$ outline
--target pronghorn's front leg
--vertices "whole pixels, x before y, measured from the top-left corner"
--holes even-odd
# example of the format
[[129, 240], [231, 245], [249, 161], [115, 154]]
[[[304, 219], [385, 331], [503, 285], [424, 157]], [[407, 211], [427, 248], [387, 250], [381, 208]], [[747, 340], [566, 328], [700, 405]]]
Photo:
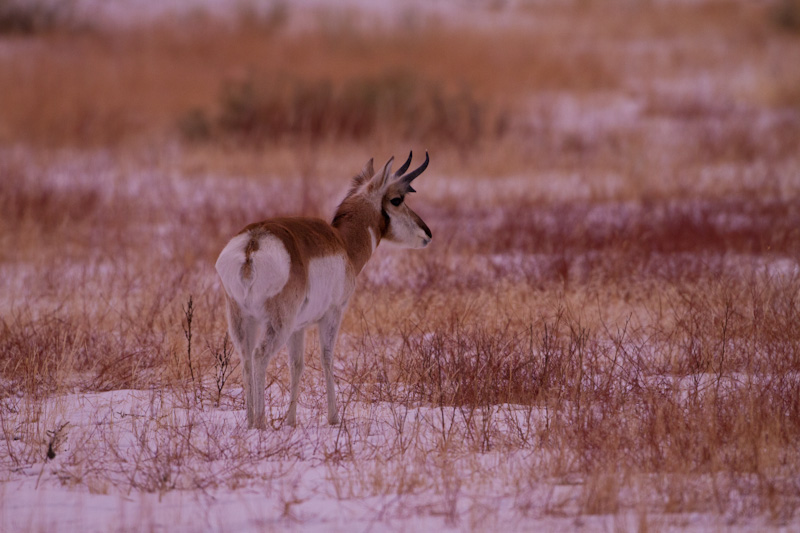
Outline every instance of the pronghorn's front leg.
[[336, 402], [336, 395], [332, 364], [333, 362], [333, 353], [342, 317], [342, 309], [334, 307], [319, 321], [319, 333], [321, 348], [321, 359], [326, 383], [328, 418], [329, 424], [334, 425], [339, 424], [339, 417]]
[[293, 333], [290, 337], [288, 343], [289, 361], [291, 381], [290, 403], [286, 417], [286, 423], [290, 426], [296, 426], [296, 410], [299, 393], [300, 380], [304, 367], [304, 352], [305, 330], [302, 329]]

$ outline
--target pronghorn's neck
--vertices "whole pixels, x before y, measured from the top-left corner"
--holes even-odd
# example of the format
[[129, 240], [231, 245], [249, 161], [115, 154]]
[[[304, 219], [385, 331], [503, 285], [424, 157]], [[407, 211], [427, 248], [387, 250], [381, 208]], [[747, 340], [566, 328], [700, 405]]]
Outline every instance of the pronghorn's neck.
[[380, 241], [383, 232], [382, 228], [383, 216], [367, 200], [359, 196], [352, 196], [345, 199], [339, 207], [331, 225], [339, 231], [346, 248], [349, 259], [355, 270], [356, 274], [361, 271], [371, 256]]

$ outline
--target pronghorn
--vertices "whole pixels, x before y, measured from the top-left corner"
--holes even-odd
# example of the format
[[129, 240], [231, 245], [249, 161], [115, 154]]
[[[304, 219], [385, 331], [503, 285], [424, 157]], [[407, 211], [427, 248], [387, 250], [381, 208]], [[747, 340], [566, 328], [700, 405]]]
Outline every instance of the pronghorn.
[[371, 158], [354, 179], [351, 188], [339, 206], [331, 224], [315, 218], [276, 218], [250, 224], [230, 240], [220, 254], [215, 266], [226, 293], [229, 332], [242, 360], [248, 428], [265, 428], [265, 381], [267, 364], [281, 347], [288, 343], [291, 383], [290, 403], [285, 421], [289, 426], [295, 426], [300, 379], [304, 366], [304, 348], [305, 328], [318, 324], [322, 365], [326, 384], [328, 421], [332, 426], [339, 423], [332, 366], [334, 347], [343, 313], [355, 288], [355, 279], [382, 239], [410, 248], [424, 248], [433, 239], [430, 229], [404, 201], [406, 194], [415, 192], [410, 183], [426, 169], [429, 161], [427, 151], [424, 163], [414, 171], [404, 174], [410, 165], [412, 154], [397, 172], [391, 173], [392, 157], [376, 174]]

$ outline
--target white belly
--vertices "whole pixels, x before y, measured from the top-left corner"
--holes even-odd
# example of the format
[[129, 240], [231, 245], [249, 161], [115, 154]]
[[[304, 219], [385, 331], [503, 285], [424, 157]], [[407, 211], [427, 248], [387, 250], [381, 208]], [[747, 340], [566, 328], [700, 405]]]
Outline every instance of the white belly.
[[348, 286], [346, 272], [346, 261], [344, 256], [335, 255], [312, 259], [309, 264], [309, 279], [307, 295], [296, 320], [295, 327], [300, 329], [317, 322], [333, 307], [341, 307], [346, 304], [350, 290]]

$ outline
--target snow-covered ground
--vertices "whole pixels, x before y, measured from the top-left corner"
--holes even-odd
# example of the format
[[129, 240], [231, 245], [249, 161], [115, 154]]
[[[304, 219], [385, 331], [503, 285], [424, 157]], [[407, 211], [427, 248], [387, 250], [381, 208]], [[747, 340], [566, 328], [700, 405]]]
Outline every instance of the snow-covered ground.
[[440, 20], [449, 23], [464, 23], [473, 25], [508, 24], [518, 22], [519, 8], [525, 2], [513, 1], [437, 0], [432, 1], [408, 0], [397, 2], [382, 0], [348, 0], [342, 1], [320, 0], [149, 0], [75, 0], [75, 11], [79, 16], [108, 21], [117, 24], [134, 24], [172, 17], [179, 19], [203, 14], [236, 20], [243, 16], [258, 14], [269, 17], [278, 16], [287, 27], [303, 28], [309, 25], [326, 21], [349, 25], [394, 24], [413, 24], [427, 20]]
[[[723, 526], [725, 517], [701, 514], [659, 515], [636, 511], [635, 505], [618, 513], [575, 516], [588, 480], [571, 475], [545, 483], [534, 473], [542, 455], [534, 447], [509, 452], [499, 445], [497, 451], [471, 454], [460, 440], [465, 421], [456, 410], [382, 403], [376, 404], [351, 403], [345, 407], [343, 426], [326, 426], [320, 405], [306, 405], [298, 411], [300, 425], [295, 429], [279, 427], [262, 432], [244, 429], [240, 390], [232, 390], [219, 408], [209, 404], [185, 409], [187, 399], [151, 391], [118, 390], [102, 393], [79, 393], [51, 398], [38, 407], [23, 399], [7, 399], [19, 413], [2, 421], [9, 436], [30, 426], [29, 417], [36, 413], [47, 420], [48, 434], [36, 436], [20, 433], [4, 444], [4, 462], [12, 463], [0, 485], [0, 531], [94, 532], [109, 531], [438, 531], [580, 531], [640, 530], [643, 524], [659, 531], [700, 531]], [[541, 424], [544, 416], [539, 410], [505, 404], [478, 415], [488, 420], [492, 440], [514, 425]], [[769, 524], [740, 522], [725, 531], [770, 530]], [[269, 405], [276, 424], [285, 405]], [[628, 489], [619, 497], [634, 503], [638, 496]], [[43, 459], [48, 445], [56, 455], [51, 459]]]
[[[22, 461], [7, 473], [8, 478], [0, 487], [0, 527], [4, 531], [92, 531], [131, 530], [224, 531], [301, 529], [305, 531], [459, 530], [464, 528], [526, 530], [541, 527], [569, 530], [573, 521], [539, 515], [541, 510], [515, 508], [520, 495], [517, 489], [496, 486], [492, 475], [507, 477], [510, 467], [530, 468], [530, 454], [489, 453], [476, 458], [460, 452], [461, 459], [446, 458], [443, 452], [445, 433], [457, 431], [452, 408], [439, 413], [438, 409], [386, 404], [353, 404], [345, 406], [343, 426], [327, 427], [319, 405], [300, 407], [298, 429], [281, 427], [263, 432], [243, 430], [243, 410], [232, 407], [241, 404], [241, 391], [234, 390], [226, 397], [230, 405], [187, 409], [180, 406], [185, 400], [151, 391], [116, 391], [55, 397], [40, 406], [57, 434], [45, 435], [44, 448], [55, 441], [53, 460]], [[30, 444], [24, 434], [7, 443], [10, 457], [22, 457]], [[24, 426], [25, 400], [16, 401], [20, 417], [3, 423]], [[618, 521], [620, 517], [594, 517], [588, 523], [600, 526]], [[268, 404], [276, 424], [285, 405]], [[518, 408], [506, 405], [507, 416], [524, 415]], [[440, 471], [439, 461], [453, 461]]]

